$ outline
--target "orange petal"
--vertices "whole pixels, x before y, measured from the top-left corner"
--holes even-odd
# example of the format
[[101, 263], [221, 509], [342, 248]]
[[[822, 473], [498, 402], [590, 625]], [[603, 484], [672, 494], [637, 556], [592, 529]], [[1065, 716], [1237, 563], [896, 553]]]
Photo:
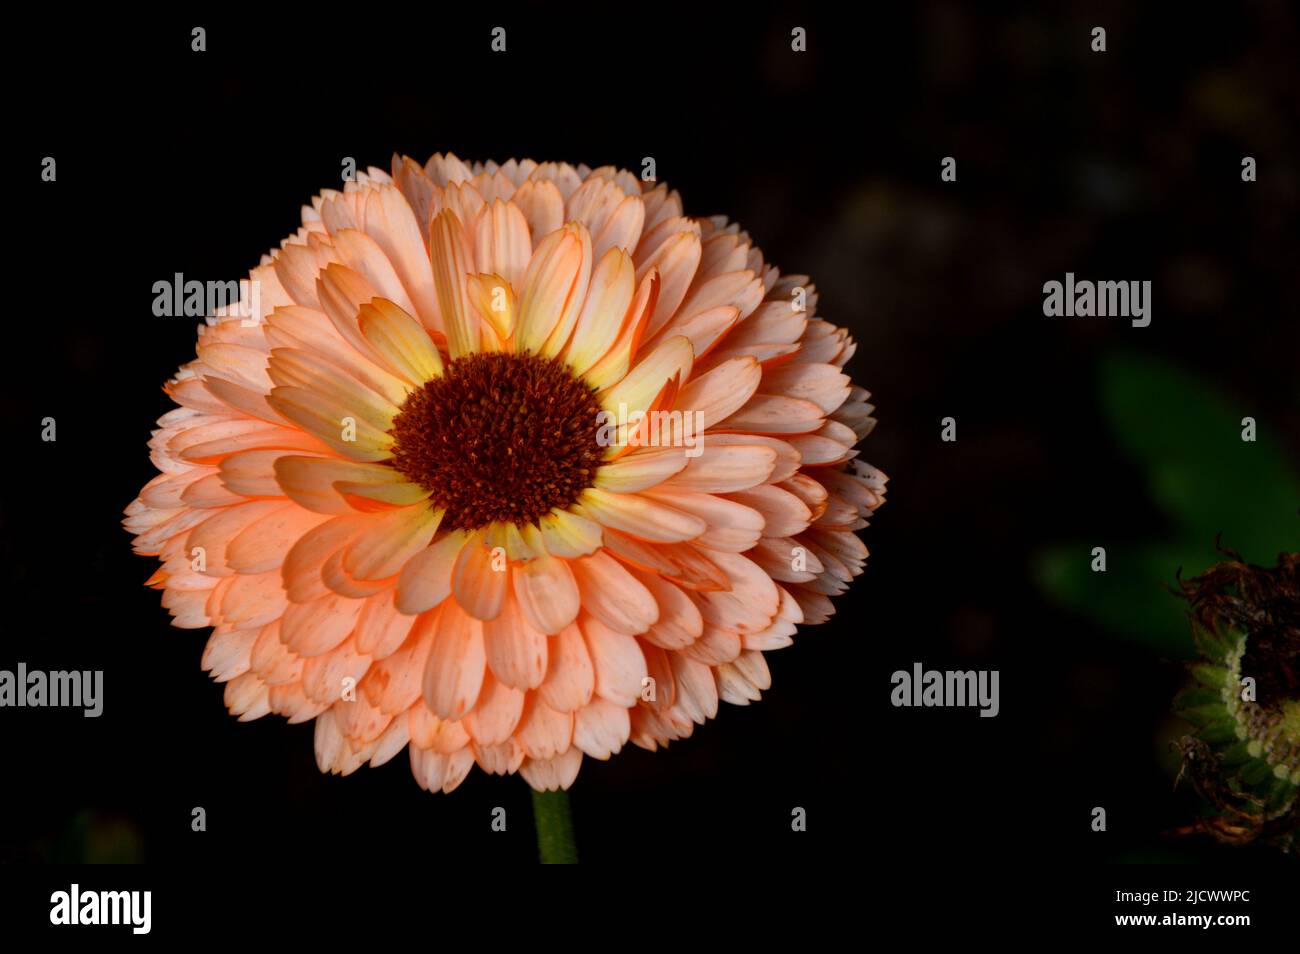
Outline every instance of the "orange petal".
[[475, 261], [480, 271], [500, 275], [510, 286], [519, 287], [532, 255], [532, 243], [526, 218], [517, 203], [497, 200], [491, 202], [479, 217], [475, 229]]
[[412, 384], [418, 386], [443, 374], [441, 357], [423, 326], [411, 316], [386, 299], [378, 298], [360, 306], [358, 321], [361, 333], [377, 354], [385, 360], [391, 369]]
[[458, 720], [470, 711], [478, 700], [484, 679], [485, 657], [482, 623], [464, 612], [454, 603], [448, 603], [442, 609], [423, 678], [423, 697], [430, 710], [440, 718]]
[[470, 615], [479, 620], [491, 620], [499, 614], [509, 585], [509, 565], [503, 553], [484, 544], [483, 532], [474, 533], [460, 552], [453, 571], [452, 586], [458, 604]]
[[621, 249], [613, 248], [604, 254], [595, 268], [572, 339], [566, 350], [565, 359], [576, 374], [581, 375], [599, 361], [615, 343], [625, 324], [635, 291], [635, 269], [629, 255]]
[[571, 711], [587, 704], [594, 694], [595, 677], [590, 655], [580, 628], [574, 622], [550, 640], [549, 661], [544, 680], [539, 687], [539, 695], [548, 706], [559, 711]]
[[422, 504], [399, 508], [371, 517], [365, 531], [343, 552], [342, 563], [344, 570], [360, 580], [384, 580], [399, 573], [409, 560], [427, 548], [445, 511]]
[[593, 487], [581, 492], [578, 503], [583, 513], [607, 527], [640, 539], [655, 542], [680, 542], [696, 538], [706, 530], [706, 524], [698, 518], [638, 494], [615, 494]]
[[639, 700], [643, 681], [647, 674], [646, 663], [636, 638], [607, 626], [595, 618], [587, 617], [580, 624], [594, 666], [596, 694], [623, 707], [635, 706]]
[[479, 327], [468, 308], [466, 298], [466, 277], [469, 272], [461, 220], [451, 211], [444, 211], [435, 217], [431, 224], [430, 239], [430, 252], [441, 319], [446, 331], [450, 355], [453, 359], [475, 352], [479, 344]]
[[467, 532], [458, 530], [448, 533], [407, 561], [398, 578], [396, 604], [399, 611], [408, 615], [423, 613], [442, 603], [452, 591], [452, 573], [461, 551], [469, 537]]
[[510, 738], [519, 722], [524, 709], [526, 694], [522, 691], [499, 682], [489, 670], [484, 676], [482, 688], [475, 708], [464, 719], [466, 729], [477, 745], [488, 746], [498, 745]]
[[524, 615], [533, 627], [547, 634], [557, 633], [575, 620], [580, 608], [580, 596], [571, 570], [565, 560], [543, 554], [536, 559], [523, 563], [514, 570], [514, 591]]
[[657, 621], [659, 610], [650, 592], [611, 556], [599, 551], [592, 556], [574, 560], [571, 564], [582, 595], [584, 608], [611, 627], [628, 634], [642, 633]]
[[611, 493], [622, 494], [635, 492], [655, 487], [685, 468], [690, 460], [683, 448], [674, 446], [639, 450], [626, 455], [615, 461], [603, 463], [597, 471], [594, 481], [594, 486]]
[[497, 678], [507, 685], [523, 690], [537, 687], [542, 681], [547, 670], [548, 642], [546, 635], [528, 622], [516, 600], [508, 599], [498, 617], [484, 623], [484, 632], [488, 664]]
[[572, 224], [549, 235], [538, 244], [522, 281], [516, 336], [516, 350], [540, 354], [553, 333], [563, 332], [566, 339], [578, 315], [590, 270], [590, 240], [585, 228], [579, 224]]
[[340, 491], [340, 484], [347, 484], [353, 494], [367, 487], [397, 487], [406, 485], [405, 478], [397, 471], [385, 465], [327, 458], [284, 455], [276, 458], [273, 464], [275, 481], [287, 496], [306, 509], [323, 514], [353, 514], [356, 508], [350, 506]]
[[547, 551], [553, 556], [567, 558], [584, 556], [596, 551], [601, 546], [602, 530], [598, 523], [565, 510], [557, 509], [539, 519], [538, 528]]

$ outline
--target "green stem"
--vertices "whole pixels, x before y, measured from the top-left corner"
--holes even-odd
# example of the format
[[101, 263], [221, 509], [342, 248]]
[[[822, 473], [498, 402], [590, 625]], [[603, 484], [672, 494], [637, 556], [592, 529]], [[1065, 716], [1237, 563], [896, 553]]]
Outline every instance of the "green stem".
[[532, 797], [540, 860], [544, 864], [577, 864], [577, 854], [568, 795], [565, 791], [541, 792], [533, 790]]

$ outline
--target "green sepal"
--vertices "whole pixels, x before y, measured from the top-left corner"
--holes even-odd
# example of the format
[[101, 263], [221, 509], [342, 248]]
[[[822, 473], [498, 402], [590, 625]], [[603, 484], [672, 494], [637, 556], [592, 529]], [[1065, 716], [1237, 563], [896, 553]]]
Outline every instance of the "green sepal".
[[1242, 765], [1251, 760], [1251, 756], [1248, 747], [1248, 741], [1239, 741], [1228, 746], [1218, 753], [1220, 759], [1225, 765], [1230, 766]]
[[[1174, 699], [1174, 708], [1182, 717], [1199, 725], [1224, 717], [1226, 711], [1222, 701], [1222, 692], [1213, 689], [1192, 687], [1179, 693]], [[1206, 713], [1209, 717], [1198, 723], [1193, 713]]]
[[1238, 636], [1232, 632], [1221, 634], [1193, 623], [1192, 629], [1195, 645], [1202, 656], [1213, 663], [1224, 663], [1228, 661], [1231, 653], [1238, 644]]
[[1258, 786], [1273, 776], [1273, 769], [1267, 762], [1261, 759], [1254, 759], [1240, 769], [1239, 776], [1242, 782], [1253, 788]]
[[1232, 719], [1223, 719], [1208, 725], [1197, 734], [1199, 738], [1213, 746], [1227, 744], [1237, 740], [1237, 722]]
[[1280, 779], [1274, 776], [1272, 786], [1266, 798], [1266, 810], [1272, 813], [1280, 810], [1296, 796], [1296, 787], [1292, 785], [1285, 779]]
[[1222, 666], [1206, 664], [1200, 664], [1192, 666], [1192, 673], [1197, 682], [1203, 686], [1221, 689], [1226, 686], [1228, 677], [1228, 670]]

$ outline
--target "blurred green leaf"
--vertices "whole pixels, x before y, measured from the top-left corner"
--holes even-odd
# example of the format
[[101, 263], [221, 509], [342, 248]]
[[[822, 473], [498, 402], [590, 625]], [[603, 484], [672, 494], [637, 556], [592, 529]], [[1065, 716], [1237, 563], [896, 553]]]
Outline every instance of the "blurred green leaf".
[[[1194, 650], [1183, 608], [1166, 587], [1175, 583], [1174, 575], [1184, 555], [1176, 546], [1107, 545], [1107, 571], [1092, 572], [1092, 544], [1082, 542], [1055, 546], [1039, 554], [1034, 571], [1039, 587], [1061, 606], [1089, 618], [1114, 633], [1144, 645], [1156, 653], [1171, 658], [1191, 658]], [[1212, 554], [1212, 547], [1202, 545], [1197, 549]]]
[[1184, 610], [1167, 590], [1180, 566], [1190, 576], [1221, 558], [1214, 548], [1215, 537], [1250, 561], [1271, 564], [1279, 552], [1294, 550], [1300, 542], [1300, 479], [1274, 435], [1282, 425], [1258, 418], [1255, 442], [1242, 441], [1242, 417], [1258, 417], [1254, 409], [1239, 406], [1210, 384], [1159, 359], [1124, 353], [1102, 361], [1099, 400], [1112, 432], [1143, 473], [1148, 495], [1170, 522], [1170, 539], [1156, 544], [1108, 543], [1106, 573], [1092, 572], [1092, 543], [1060, 544], [1037, 554], [1034, 572], [1041, 589], [1059, 604], [1166, 657], [1191, 658], [1195, 651]]
[[[1205, 545], [1222, 532], [1224, 544], [1253, 562], [1271, 565], [1279, 552], [1294, 550], [1300, 541], [1300, 480], [1275, 437], [1283, 423], [1258, 417], [1258, 409], [1243, 406], [1208, 383], [1159, 359], [1123, 353], [1102, 361], [1101, 401], [1112, 430], [1125, 450], [1143, 470], [1151, 498], [1178, 528], [1178, 539]], [[1254, 442], [1242, 441], [1242, 418], [1256, 417], [1257, 433]]]

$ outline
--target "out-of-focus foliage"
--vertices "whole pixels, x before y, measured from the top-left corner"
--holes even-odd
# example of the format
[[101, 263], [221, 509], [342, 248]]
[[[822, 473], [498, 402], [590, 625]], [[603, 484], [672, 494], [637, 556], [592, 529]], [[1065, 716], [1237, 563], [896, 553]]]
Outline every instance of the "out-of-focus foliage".
[[[1039, 554], [1034, 569], [1039, 584], [1054, 601], [1089, 618], [1115, 635], [1135, 641], [1168, 658], [1191, 658], [1194, 648], [1184, 616], [1166, 589], [1178, 567], [1197, 569], [1215, 560], [1213, 546], [1216, 536], [1250, 562], [1271, 563], [1278, 553], [1300, 547], [1300, 478], [1271, 432], [1276, 423], [1256, 420], [1256, 440], [1242, 440], [1243, 418], [1254, 416], [1250, 408], [1239, 406], [1209, 382], [1156, 358], [1123, 353], [1102, 362], [1098, 400], [1114, 438], [1140, 471], [1144, 482], [1130, 491], [1147, 497], [1165, 522], [1165, 539], [1158, 543], [1142, 542], [1137, 532], [1131, 540], [1081, 541], [1052, 547]], [[1098, 545], [1106, 546], [1106, 573], [1091, 571], [1091, 549]], [[1112, 475], [1098, 473], [1098, 482], [1114, 481]]]

